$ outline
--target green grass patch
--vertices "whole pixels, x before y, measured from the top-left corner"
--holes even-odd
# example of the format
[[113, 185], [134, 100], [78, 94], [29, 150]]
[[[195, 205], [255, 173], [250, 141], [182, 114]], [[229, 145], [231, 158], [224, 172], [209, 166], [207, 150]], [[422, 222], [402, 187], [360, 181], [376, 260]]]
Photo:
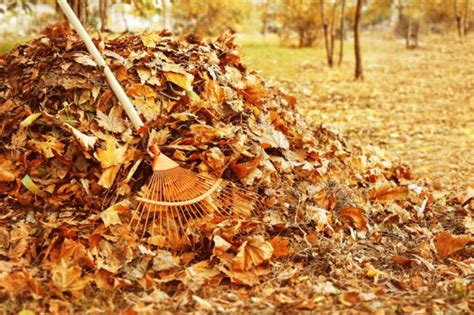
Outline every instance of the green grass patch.
[[6, 54], [12, 50], [17, 44], [17, 43], [10, 41], [2, 41], [4, 42], [0, 42], [0, 54]]

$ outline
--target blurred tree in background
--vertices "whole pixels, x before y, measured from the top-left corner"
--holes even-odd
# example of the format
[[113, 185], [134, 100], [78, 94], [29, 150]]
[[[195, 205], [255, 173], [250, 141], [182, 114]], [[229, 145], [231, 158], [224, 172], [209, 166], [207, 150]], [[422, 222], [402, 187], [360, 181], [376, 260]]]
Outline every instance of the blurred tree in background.
[[292, 33], [297, 34], [299, 47], [309, 47], [313, 45], [317, 37], [321, 27], [321, 18], [318, 1], [312, 0], [280, 0], [278, 7], [278, 12], [276, 16], [280, 21], [281, 26], [280, 35], [284, 42], [288, 41]]
[[173, 2], [173, 15], [175, 31], [182, 33], [194, 33], [199, 35], [208, 36], [216, 35], [230, 28], [237, 29], [242, 25], [252, 8], [252, 3], [248, 0], [241, 0], [237, 1], [233, 0], [206, 1], [184, 0], [177, 0]]

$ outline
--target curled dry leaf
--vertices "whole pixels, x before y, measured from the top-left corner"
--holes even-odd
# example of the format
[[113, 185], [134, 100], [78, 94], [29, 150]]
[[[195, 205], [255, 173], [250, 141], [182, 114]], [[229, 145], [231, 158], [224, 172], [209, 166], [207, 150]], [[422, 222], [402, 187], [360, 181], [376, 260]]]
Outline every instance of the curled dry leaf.
[[392, 186], [386, 185], [388, 186], [383, 186], [372, 190], [369, 195], [369, 199], [374, 200], [385, 203], [400, 200], [406, 199], [409, 193], [409, 190], [407, 186]]
[[246, 271], [258, 266], [267, 261], [272, 257], [273, 253], [273, 248], [270, 242], [264, 240], [263, 236], [255, 236], [246, 241], [239, 247], [237, 255], [233, 258], [232, 267], [233, 270], [242, 271]]
[[260, 163], [261, 158], [262, 157], [258, 156], [253, 160], [248, 162], [238, 163], [234, 159], [230, 164], [231, 168], [234, 173], [238, 178], [242, 178], [246, 177], [253, 171], [257, 168]]
[[65, 126], [72, 132], [74, 137], [79, 143], [84, 150], [88, 151], [88, 150], [93, 148], [97, 141], [97, 137], [93, 136], [90, 136], [86, 135], [70, 125], [66, 123], [65, 122]]
[[339, 216], [343, 222], [347, 225], [349, 225], [353, 226], [358, 229], [365, 229], [367, 225], [367, 220], [360, 209], [358, 208], [353, 207], [349, 207], [344, 209], [340, 211]]

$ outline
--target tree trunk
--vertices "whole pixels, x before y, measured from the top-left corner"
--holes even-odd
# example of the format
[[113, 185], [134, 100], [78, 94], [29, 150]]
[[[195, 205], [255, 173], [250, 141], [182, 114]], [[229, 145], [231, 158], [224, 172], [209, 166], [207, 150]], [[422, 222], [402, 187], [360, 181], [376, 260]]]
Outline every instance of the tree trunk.
[[411, 25], [412, 25], [410, 20], [408, 20], [408, 23], [406, 33], [406, 47], [407, 49], [411, 48], [410, 42], [411, 32]]
[[455, 16], [457, 28], [459, 39], [462, 40], [463, 38], [463, 29], [462, 16], [459, 10], [458, 1], [456, 0], [454, 0], [454, 6]]
[[361, 26], [360, 24], [361, 16], [362, 0], [357, 0], [354, 23], [354, 38], [355, 60], [355, 79], [359, 80], [363, 80], [363, 72], [361, 56], [360, 37], [360, 32]]
[[87, 13], [88, 1], [86, 0], [69, 0], [67, 1], [78, 18], [83, 25], [85, 26], [87, 22]]
[[329, 35], [330, 33], [330, 52], [331, 66], [333, 65], [334, 57], [334, 50], [336, 34], [335, 33], [335, 25], [336, 15], [337, 5], [337, 1], [334, 1], [332, 11], [330, 30]]
[[464, 36], [466, 36], [469, 31], [469, 22], [470, 22], [469, 18], [470, 8], [470, 4], [469, 0], [466, 0], [465, 6], [464, 19], [464, 23], [463, 28], [464, 32]]
[[102, 32], [106, 31], [107, 27], [107, 12], [108, 0], [99, 0], [99, 13], [101, 24], [101, 30]]
[[345, 0], [342, 0], [341, 7], [341, 12], [340, 31], [340, 43], [339, 58], [338, 65], [341, 65], [343, 58], [344, 39], [344, 23], [345, 5]]
[[327, 23], [325, 19], [324, 6], [324, 0], [320, 0], [321, 20], [322, 25], [324, 34], [325, 46], [327, 58], [327, 61], [330, 68], [333, 64], [330, 49], [329, 36], [328, 31], [328, 27]]

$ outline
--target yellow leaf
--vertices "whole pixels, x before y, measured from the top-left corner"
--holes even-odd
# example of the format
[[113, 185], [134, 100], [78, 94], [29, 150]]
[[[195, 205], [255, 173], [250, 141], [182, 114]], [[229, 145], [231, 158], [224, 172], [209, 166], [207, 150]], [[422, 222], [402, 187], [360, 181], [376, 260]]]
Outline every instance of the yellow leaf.
[[185, 72], [181, 73], [171, 72], [164, 72], [165, 76], [167, 80], [173, 83], [187, 91], [193, 90], [192, 89], [193, 76], [190, 74]]
[[104, 223], [105, 226], [107, 227], [111, 225], [122, 224], [121, 220], [118, 213], [128, 211], [128, 209], [124, 201], [119, 203], [113, 205], [108, 208], [100, 213], [100, 217]]
[[148, 33], [150, 34], [145, 34], [141, 36], [142, 41], [145, 47], [151, 48], [155, 48], [157, 43], [159, 43], [161, 39], [158, 33]]
[[126, 150], [127, 150], [127, 146], [120, 146], [115, 137], [107, 135], [105, 139], [106, 143], [106, 148], [97, 148], [95, 155], [97, 159], [101, 164], [101, 168], [106, 168], [111, 166], [120, 165], [124, 162]]
[[54, 286], [60, 291], [63, 292], [68, 291], [76, 295], [86, 286], [87, 282], [81, 277], [82, 269], [78, 266], [69, 266], [63, 258], [57, 265], [52, 268], [52, 278]]

